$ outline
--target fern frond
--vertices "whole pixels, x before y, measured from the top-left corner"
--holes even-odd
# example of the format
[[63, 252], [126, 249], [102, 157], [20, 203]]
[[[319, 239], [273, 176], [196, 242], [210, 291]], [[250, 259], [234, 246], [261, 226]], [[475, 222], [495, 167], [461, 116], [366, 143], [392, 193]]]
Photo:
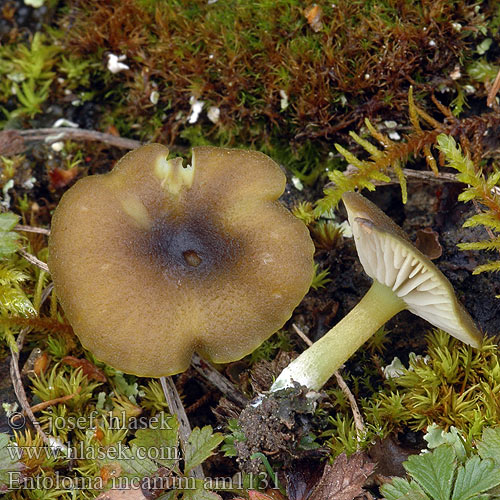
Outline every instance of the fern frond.
[[65, 336], [73, 335], [73, 331], [70, 325], [65, 323], [62, 323], [55, 319], [47, 317], [42, 317], [34, 316], [30, 317], [12, 316], [7, 317], [0, 317], [0, 327], [27, 327], [42, 333], [51, 334], [61, 334]]
[[492, 240], [484, 240], [476, 242], [471, 242], [459, 243], [457, 246], [462, 250], [482, 250], [491, 251], [500, 250], [500, 237]]
[[499, 272], [500, 270], [500, 261], [491, 261], [487, 263], [482, 265], [477, 266], [473, 272], [474, 275], [481, 274], [479, 273], [486, 272]]
[[500, 220], [493, 214], [489, 212], [473, 215], [464, 222], [463, 227], [475, 227], [479, 225], [482, 225], [490, 228], [494, 231], [500, 233]]
[[[459, 200], [464, 202], [476, 200], [481, 208], [482, 212], [472, 216], [465, 221], [462, 227], [472, 227], [483, 226], [489, 229], [490, 239], [474, 242], [459, 243], [458, 247], [462, 250], [468, 250], [477, 251], [481, 250], [492, 251], [500, 251], [500, 197], [494, 190], [500, 179], [500, 173], [495, 169], [490, 176], [486, 176], [482, 170], [476, 166], [470, 157], [464, 153], [453, 137], [441, 133], [437, 138], [438, 148], [444, 155], [448, 166], [458, 171], [457, 179], [470, 186], [459, 195]], [[473, 274], [478, 274], [482, 272], [496, 272], [500, 270], [500, 261], [491, 261], [475, 268]]]
[[327, 173], [333, 185], [324, 189], [324, 197], [317, 202], [315, 211], [316, 217], [335, 209], [344, 192], [367, 189], [371, 191], [375, 190], [375, 181], [388, 182], [388, 174], [392, 171], [400, 182], [403, 202], [407, 199], [406, 181], [403, 169], [405, 164], [411, 156], [423, 155], [427, 164], [436, 175], [438, 173], [437, 162], [431, 149], [438, 144], [438, 137], [457, 136], [465, 146], [472, 145], [468, 150], [473, 151], [472, 158], [464, 154], [451, 143], [444, 142], [438, 146], [441, 153], [458, 172], [457, 178], [469, 186], [460, 194], [459, 199], [465, 202], [477, 199], [500, 219], [500, 203], [499, 196], [494, 194], [493, 188], [500, 184], [500, 172], [497, 170], [485, 177], [478, 166], [482, 153], [482, 140], [485, 130], [496, 129], [500, 124], [500, 114], [486, 113], [481, 115], [458, 119], [451, 110], [442, 104], [434, 96], [430, 96], [436, 108], [447, 118], [444, 122], [439, 122], [416, 104], [413, 97], [413, 90], [410, 86], [408, 95], [409, 117], [413, 130], [400, 142], [395, 142], [379, 131], [369, 120], [364, 120], [370, 136], [379, 143], [381, 148], [352, 131], [349, 136], [369, 154], [369, 160], [363, 160], [340, 145], [335, 145], [338, 152], [354, 167], [344, 172], [336, 170]]
[[[411, 88], [408, 95], [409, 107], [409, 115], [414, 131], [407, 137], [405, 142], [395, 142], [378, 130], [369, 120], [365, 118], [365, 124], [372, 138], [376, 140], [382, 148], [381, 149], [351, 130], [350, 135], [354, 141], [362, 147], [370, 156], [370, 160], [362, 160], [339, 144], [334, 144], [337, 151], [351, 164], [358, 170], [354, 172], [342, 172], [335, 170], [328, 174], [329, 178], [336, 186], [324, 190], [325, 197], [317, 203], [316, 215], [336, 207], [344, 193], [348, 191], [367, 189], [371, 191], [375, 189], [374, 181], [389, 182], [388, 170], [392, 169], [400, 183], [403, 203], [407, 202], [407, 187], [403, 169], [404, 165], [411, 155], [424, 154], [427, 163], [437, 176], [438, 171], [436, 161], [430, 149], [444, 126], [430, 116], [416, 105], [413, 99], [413, 92]], [[424, 130], [420, 124], [421, 120], [432, 126], [433, 130]]]
[[13, 314], [19, 316], [29, 316], [35, 314], [35, 310], [31, 302], [23, 291], [19, 287], [6, 285], [0, 285], [0, 316], [5, 316], [9, 314]]
[[28, 274], [14, 266], [14, 263], [0, 263], [0, 285], [17, 284], [24, 281], [28, 280], [30, 278]]
[[18, 349], [14, 333], [10, 328], [2, 328], [0, 331], [0, 338], [6, 343], [7, 347], [15, 352], [18, 352]]
[[438, 146], [439, 150], [446, 156], [447, 165], [453, 168], [459, 172], [457, 179], [462, 174], [467, 176], [471, 176], [464, 180], [458, 179], [468, 184], [476, 181], [474, 177], [476, 172], [473, 162], [468, 155], [464, 155], [461, 149], [457, 144], [453, 137], [448, 136], [444, 134], [442, 134], [437, 137]]

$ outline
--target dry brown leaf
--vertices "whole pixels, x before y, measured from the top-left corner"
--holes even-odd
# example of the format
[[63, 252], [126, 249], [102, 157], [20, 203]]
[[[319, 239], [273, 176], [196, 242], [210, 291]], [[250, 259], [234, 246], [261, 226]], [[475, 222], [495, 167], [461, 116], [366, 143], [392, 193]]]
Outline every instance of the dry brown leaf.
[[54, 189], [59, 189], [67, 186], [70, 182], [74, 180], [78, 174], [79, 170], [77, 166], [67, 170], [56, 167], [51, 170], [48, 174], [50, 181], [50, 187]]
[[286, 473], [286, 489], [289, 500], [308, 500], [314, 489], [318, 485], [323, 473], [324, 465], [317, 460], [313, 460], [308, 457], [305, 457], [294, 461], [294, 463]]
[[367, 479], [372, 473], [376, 465], [368, 459], [365, 453], [358, 452], [348, 458], [344, 453], [337, 457], [332, 465], [326, 465], [321, 479], [314, 489], [308, 500], [352, 500], [364, 493], [363, 488]]
[[439, 258], [442, 254], [442, 248], [439, 242], [439, 234], [428, 227], [423, 229], [419, 229], [416, 234], [416, 239], [415, 246], [425, 255], [431, 260]]
[[141, 489], [114, 489], [100, 494], [95, 500], [147, 500], [143, 493]]
[[0, 155], [5, 156], [10, 156], [22, 153], [26, 149], [23, 137], [17, 131], [13, 130], [5, 130], [0, 132]]
[[76, 368], [81, 368], [84, 375], [86, 375], [89, 380], [95, 380], [101, 382], [106, 382], [106, 377], [104, 373], [91, 362], [84, 358], [77, 358], [73, 356], [65, 356], [62, 360], [64, 363]]
[[[279, 491], [275, 490], [266, 490], [266, 492], [261, 492], [254, 490], [248, 490], [248, 494], [249, 500], [285, 500], [285, 498]], [[241, 497], [232, 499], [235, 500], [247, 500]]]
[[323, 12], [321, 7], [317, 4], [313, 4], [304, 9], [303, 13], [314, 32], [318, 32], [323, 28], [322, 18]]

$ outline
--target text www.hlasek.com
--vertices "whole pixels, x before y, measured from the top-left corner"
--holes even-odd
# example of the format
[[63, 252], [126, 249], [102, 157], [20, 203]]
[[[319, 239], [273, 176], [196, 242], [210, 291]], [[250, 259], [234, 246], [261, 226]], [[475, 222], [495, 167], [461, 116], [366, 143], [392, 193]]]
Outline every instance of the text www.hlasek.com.
[[[126, 460], [131, 458], [129, 448], [119, 443], [107, 448], [87, 446], [81, 441], [76, 447], [69, 442], [65, 445], [58, 444], [55, 446], [47, 447], [25, 446], [7, 446], [10, 458], [14, 461], [18, 461], [22, 459], [46, 459], [70, 458], [76, 460]], [[164, 460], [179, 461], [180, 458], [177, 447], [160, 446], [150, 447], [134, 446], [134, 458], [141, 460]]]

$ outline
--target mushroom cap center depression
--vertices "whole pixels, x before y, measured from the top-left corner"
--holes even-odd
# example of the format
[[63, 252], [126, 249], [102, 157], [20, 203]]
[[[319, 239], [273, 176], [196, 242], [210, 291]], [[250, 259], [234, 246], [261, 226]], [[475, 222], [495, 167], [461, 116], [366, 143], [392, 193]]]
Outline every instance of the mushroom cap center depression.
[[215, 215], [205, 212], [204, 216], [199, 215], [189, 216], [173, 222], [167, 217], [161, 217], [154, 221], [150, 230], [137, 230], [128, 243], [130, 251], [144, 258], [149, 258], [152, 264], [158, 267], [158, 271], [169, 276], [183, 277], [188, 273], [194, 273], [199, 277], [205, 279], [214, 274], [218, 276], [226, 272], [230, 272], [234, 264], [242, 254], [244, 235], [240, 235], [236, 238], [229, 237], [217, 223], [212, 220]]
[[109, 174], [88, 177], [80, 180], [64, 195], [54, 215], [49, 246], [49, 264], [58, 297], [70, 322], [83, 344], [100, 359], [123, 371], [145, 376], [169, 375], [186, 370], [194, 349], [207, 359], [217, 362], [233, 361], [249, 353], [284, 324], [307, 291], [313, 276], [313, 245], [306, 227], [277, 201], [285, 187], [285, 177], [278, 165], [261, 153], [205, 147], [193, 149], [193, 167], [183, 170], [180, 161], [165, 161], [169, 150], [159, 145], [148, 145], [126, 155]]

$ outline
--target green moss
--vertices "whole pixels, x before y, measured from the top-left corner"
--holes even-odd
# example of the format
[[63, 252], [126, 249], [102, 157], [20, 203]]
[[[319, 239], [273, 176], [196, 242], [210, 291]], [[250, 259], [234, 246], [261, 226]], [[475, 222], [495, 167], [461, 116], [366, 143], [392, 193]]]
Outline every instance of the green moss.
[[[428, 336], [429, 348], [427, 357], [411, 357], [409, 367], [399, 376], [386, 385], [387, 389], [364, 403], [364, 410], [368, 421], [373, 425], [384, 426], [388, 432], [406, 427], [415, 430], [421, 430], [433, 423], [446, 430], [453, 426], [465, 435], [469, 444], [480, 435], [484, 428], [495, 425], [500, 417], [495, 395], [500, 388], [500, 362], [496, 346], [486, 342], [482, 349], [473, 349], [464, 345], [440, 330], [435, 330]], [[396, 386], [391, 390], [391, 383]]]
[[[409, 77], [418, 80], [443, 71], [459, 57], [469, 58], [473, 56], [465, 40], [474, 30], [457, 32], [451, 23], [469, 24], [473, 4], [459, 6], [451, 0], [439, 0], [429, 13], [425, 8], [416, 9], [411, 1], [399, 2], [318, 2], [322, 12], [319, 29], [313, 31], [305, 15], [303, 2], [292, 0], [244, 2], [240, 0], [210, 3], [200, 0], [189, 2], [120, 1], [102, 2], [91, 0], [61, 21], [62, 30], [71, 22], [72, 36], [62, 41], [66, 49], [75, 52], [74, 65], [84, 67], [86, 59], [104, 55], [103, 51], [126, 55], [130, 70], [103, 78], [106, 83], [123, 91], [107, 95], [110, 103], [121, 104], [111, 110], [115, 121], [134, 119], [134, 132], [144, 131], [168, 143], [194, 136], [186, 119], [190, 111], [189, 98], [191, 94], [205, 102], [205, 110], [200, 117], [201, 135], [216, 144], [249, 145], [257, 143], [280, 155], [280, 143], [294, 150], [304, 176], [315, 171], [317, 162], [326, 160], [329, 139], [358, 119], [358, 106], [371, 104], [400, 108]], [[220, 121], [214, 125], [207, 119], [206, 111], [210, 105], [220, 108]], [[302, 146], [315, 143], [311, 163]], [[153, 89], [159, 93], [159, 102], [154, 106], [149, 99]], [[429, 29], [429, 14], [436, 23]], [[432, 57], [439, 50], [440, 58]]]

